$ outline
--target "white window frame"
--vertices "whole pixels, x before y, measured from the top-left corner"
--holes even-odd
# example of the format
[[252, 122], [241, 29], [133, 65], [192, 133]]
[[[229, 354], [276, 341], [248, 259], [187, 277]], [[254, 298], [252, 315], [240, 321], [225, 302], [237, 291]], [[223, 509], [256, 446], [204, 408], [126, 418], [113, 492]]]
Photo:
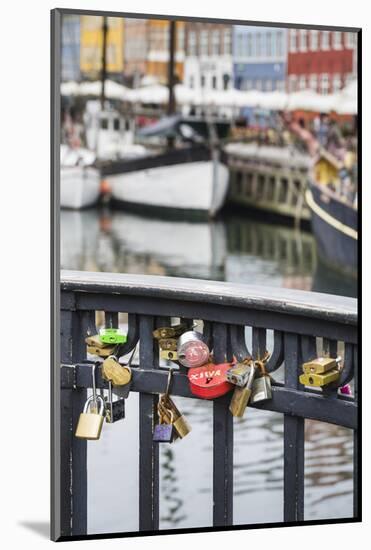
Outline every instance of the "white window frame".
[[300, 52], [306, 52], [307, 50], [307, 30], [305, 29], [300, 29], [299, 34], [299, 48]]
[[296, 53], [297, 51], [297, 33], [296, 29], [290, 29], [289, 38], [290, 43], [289, 44], [289, 49], [291, 53]]
[[215, 29], [211, 31], [211, 55], [215, 55], [216, 56], [220, 55], [220, 35], [219, 30]]
[[297, 75], [290, 75], [289, 78], [289, 92], [295, 92], [297, 89]]
[[321, 50], [326, 51], [328, 51], [330, 48], [330, 32], [328, 31], [321, 31]]
[[254, 89], [259, 90], [257, 91], [262, 91], [262, 81], [261, 79], [257, 79], [256, 81], [255, 79], [255, 84]]
[[317, 51], [319, 48], [319, 31], [317, 30], [311, 30], [310, 33], [310, 50], [313, 51]]
[[342, 32], [338, 31], [333, 31], [332, 34], [332, 45], [333, 49], [338, 50], [342, 49]]
[[[330, 85], [329, 77], [328, 73], [322, 73], [320, 76], [320, 93], [324, 95], [326, 95], [329, 93], [329, 89]], [[326, 87], [325, 85], [326, 82]]]
[[254, 53], [253, 46], [253, 37], [252, 33], [248, 33], [246, 36], [246, 51], [247, 57], [252, 57]]
[[272, 32], [267, 32], [266, 35], [266, 57], [271, 58], [269, 57], [273, 57], [273, 37]]
[[357, 40], [356, 37], [356, 33], [350, 32], [345, 32], [345, 47], [348, 49], [352, 49], [356, 47]]
[[255, 36], [255, 53], [257, 58], [262, 56], [262, 36], [260, 32], [257, 32]]
[[231, 55], [231, 51], [232, 39], [231, 29], [224, 29], [223, 36], [223, 54], [226, 55]]
[[306, 77], [305, 75], [300, 75], [298, 79], [298, 89], [301, 90], [305, 90], [307, 86], [307, 82]]
[[314, 91], [317, 92], [318, 88], [318, 75], [316, 74], [311, 74], [309, 78], [309, 88]]
[[197, 54], [197, 36], [195, 31], [189, 31], [188, 38], [188, 50], [189, 56], [196, 56]]
[[282, 57], [284, 53], [283, 48], [283, 31], [280, 31], [276, 33], [276, 51], [275, 53], [277, 57]]
[[339, 92], [342, 88], [342, 80], [341, 75], [337, 73], [338, 74], [334, 74], [332, 78], [332, 92], [335, 93]]
[[201, 30], [200, 35], [200, 56], [208, 56], [209, 54], [209, 34], [208, 30]]

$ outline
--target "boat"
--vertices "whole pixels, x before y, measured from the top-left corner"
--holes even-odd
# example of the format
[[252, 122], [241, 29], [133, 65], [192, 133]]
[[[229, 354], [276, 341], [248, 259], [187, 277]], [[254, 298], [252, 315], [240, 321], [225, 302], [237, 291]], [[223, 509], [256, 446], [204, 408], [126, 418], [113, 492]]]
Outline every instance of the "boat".
[[141, 135], [151, 137], [156, 135], [173, 139], [178, 132], [183, 140], [181, 147], [170, 149], [162, 153], [122, 162], [110, 163], [101, 168], [110, 189], [112, 201], [114, 205], [142, 213], [178, 218], [206, 219], [215, 217], [224, 204], [228, 188], [229, 174], [225, 153], [216, 146], [209, 146], [204, 143], [204, 137], [200, 131], [202, 124], [197, 120], [186, 121], [177, 115], [160, 121], [154, 127], [143, 130]]
[[352, 197], [347, 193], [341, 192], [342, 183], [339, 179], [339, 172], [342, 168], [340, 164], [326, 152], [322, 151], [314, 165], [313, 176], [306, 191], [306, 202], [311, 212], [311, 220], [312, 230], [316, 239], [320, 260], [331, 269], [352, 277], [357, 277], [358, 255], [358, 213], [356, 203], [356, 194]]
[[60, 153], [61, 157], [60, 182], [60, 204], [61, 208], [80, 209], [92, 206], [97, 202], [100, 192], [100, 173], [93, 165], [95, 158], [95, 154], [88, 150], [83, 148], [72, 148], [62, 144]]

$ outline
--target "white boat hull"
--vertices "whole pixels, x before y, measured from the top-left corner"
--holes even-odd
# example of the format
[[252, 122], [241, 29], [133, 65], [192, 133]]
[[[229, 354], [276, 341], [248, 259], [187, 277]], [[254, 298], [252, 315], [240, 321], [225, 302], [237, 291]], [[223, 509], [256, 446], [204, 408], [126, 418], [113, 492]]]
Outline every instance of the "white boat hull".
[[99, 171], [92, 167], [74, 166], [61, 166], [60, 191], [60, 204], [61, 208], [80, 209], [94, 205], [98, 199], [100, 191], [100, 176]]
[[227, 191], [229, 174], [226, 166], [220, 162], [209, 160], [210, 161], [192, 162], [152, 168], [110, 176], [106, 177], [110, 185], [113, 199], [125, 205], [132, 205], [145, 207], [172, 210], [202, 213], [210, 217], [214, 216], [223, 206]]

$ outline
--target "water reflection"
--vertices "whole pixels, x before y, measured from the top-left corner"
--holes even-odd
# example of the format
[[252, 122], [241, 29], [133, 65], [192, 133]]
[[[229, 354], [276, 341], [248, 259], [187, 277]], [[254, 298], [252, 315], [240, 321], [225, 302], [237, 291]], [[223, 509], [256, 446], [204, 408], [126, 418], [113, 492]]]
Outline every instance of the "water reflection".
[[[229, 216], [219, 221], [207, 223], [168, 222], [120, 212], [91, 210], [80, 212], [61, 211], [61, 268], [68, 269], [168, 275], [250, 283], [354, 295], [354, 285], [342, 283], [318, 264], [315, 241], [310, 233], [278, 225], [270, 225], [247, 217]], [[206, 401], [176, 398], [176, 403], [192, 425], [191, 435], [171, 445], [161, 445], [161, 471], [160, 528], [199, 527], [212, 525], [212, 404]], [[250, 409], [242, 420], [235, 420], [234, 495], [234, 523], [241, 524], [283, 521], [283, 420], [280, 414]], [[137, 472], [138, 441], [137, 395], [130, 395], [125, 422], [106, 428], [100, 445], [89, 445], [89, 532], [137, 530], [138, 526], [137, 506], [138, 494]], [[348, 429], [306, 420], [305, 505], [305, 519], [348, 517], [352, 516], [352, 433]], [[118, 457], [125, 462], [126, 471], [137, 473], [122, 483], [115, 479], [114, 489], [101, 472], [119, 468]], [[268, 330], [267, 341], [268, 349], [272, 348], [272, 333]], [[100, 506], [100, 502], [111, 502], [110, 507]], [[283, 372], [276, 372], [274, 376], [279, 381]], [[252, 331], [247, 330], [248, 346]]]

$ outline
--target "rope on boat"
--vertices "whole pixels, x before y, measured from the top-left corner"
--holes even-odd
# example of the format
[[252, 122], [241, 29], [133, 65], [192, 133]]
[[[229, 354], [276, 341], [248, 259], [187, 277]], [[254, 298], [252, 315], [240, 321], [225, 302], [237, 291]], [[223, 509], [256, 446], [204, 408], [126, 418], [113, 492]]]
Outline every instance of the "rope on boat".
[[308, 188], [305, 193], [306, 202], [311, 209], [322, 219], [327, 223], [339, 231], [352, 238], [356, 240], [358, 239], [358, 232], [354, 229], [344, 224], [332, 216], [323, 209], [316, 203], [310, 190]]

